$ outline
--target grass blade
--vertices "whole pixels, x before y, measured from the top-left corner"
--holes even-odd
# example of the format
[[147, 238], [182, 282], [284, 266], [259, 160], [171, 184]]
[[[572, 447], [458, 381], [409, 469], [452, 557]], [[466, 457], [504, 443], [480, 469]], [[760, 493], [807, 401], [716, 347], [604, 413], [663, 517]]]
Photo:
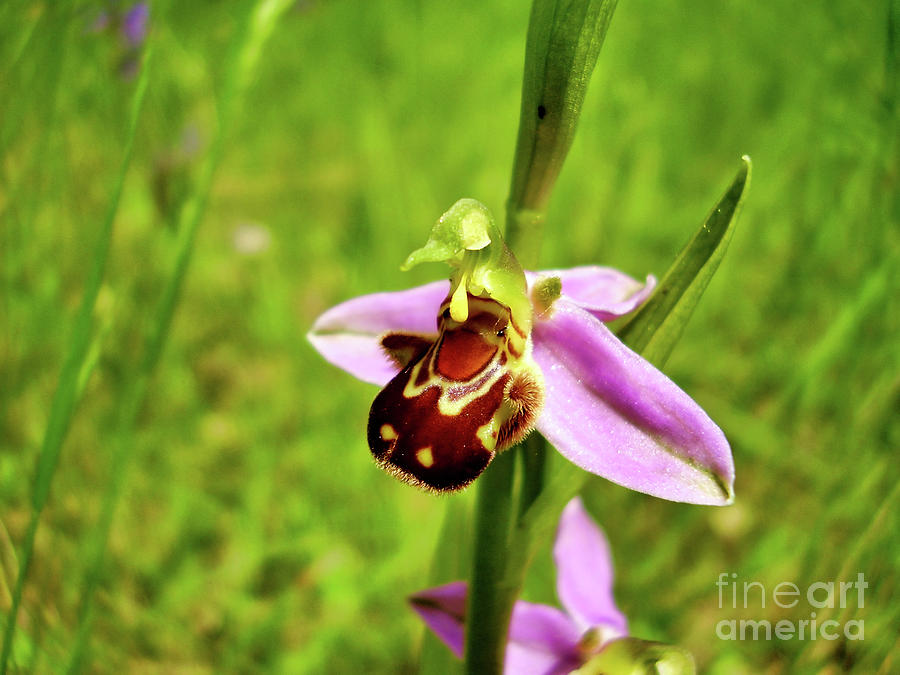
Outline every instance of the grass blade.
[[59, 378], [38, 460], [32, 500], [32, 511], [22, 548], [20, 564], [3, 638], [3, 645], [0, 654], [0, 673], [6, 672], [12, 648], [18, 612], [33, 553], [34, 542], [41, 514], [48, 499], [53, 477], [58, 464], [60, 452], [78, 401], [80, 376], [87, 360], [92, 330], [92, 316], [105, 272], [112, 237], [113, 227], [125, 179], [132, 156], [137, 127], [148, 83], [147, 73], [149, 69], [146, 62], [144, 70], [135, 90], [130, 111], [121, 165], [113, 186], [109, 205], [93, 255], [93, 263], [75, 322], [68, 352]]
[[257, 63], [263, 46], [280, 16], [292, 4], [284, 0], [264, 0], [255, 5], [248, 13], [236, 35], [225, 87], [219, 108], [219, 123], [212, 146], [202, 166], [196, 189], [181, 211], [174, 264], [163, 291], [161, 300], [144, 344], [143, 356], [125, 393], [111, 468], [111, 477], [103, 497], [99, 519], [88, 546], [88, 552], [78, 612], [78, 632], [67, 670], [70, 674], [80, 672], [88, 649], [94, 597], [102, 572], [107, 544], [116, 509], [133, 455], [136, 420], [143, 403], [151, 377], [162, 353], [191, 260], [196, 233], [203, 216], [233, 117], [242, 94]]

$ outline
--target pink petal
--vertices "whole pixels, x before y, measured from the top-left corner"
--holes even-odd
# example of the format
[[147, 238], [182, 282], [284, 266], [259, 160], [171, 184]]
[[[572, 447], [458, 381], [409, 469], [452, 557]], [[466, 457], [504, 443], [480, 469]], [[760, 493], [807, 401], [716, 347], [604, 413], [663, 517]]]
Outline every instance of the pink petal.
[[[351, 299], [328, 310], [317, 319], [307, 337], [326, 360], [364, 381], [383, 386], [399, 371], [394, 362], [387, 358], [380, 347], [379, 339], [385, 332], [396, 331], [430, 334], [436, 332], [436, 314], [449, 289], [449, 281], [439, 281], [402, 291], [375, 293]], [[602, 320], [609, 321], [632, 311], [650, 295], [656, 283], [651, 275], [645, 285], [610, 267], [586, 266], [569, 269], [540, 272], [525, 272], [530, 284], [542, 276], [558, 276], [563, 280], [563, 294]]]
[[627, 634], [627, 625], [625, 617], [617, 607], [613, 597], [613, 568], [609, 545], [602, 531], [594, 522], [584, 508], [580, 498], [576, 497], [570, 501], [563, 511], [558, 527], [553, 551], [557, 572], [557, 591], [561, 602], [582, 632], [590, 628], [609, 628], [607, 639]]
[[517, 601], [514, 606], [510, 625], [504, 672], [508, 675], [546, 675], [569, 672], [580, 665], [576, 647], [581, 634], [571, 619], [558, 609], [553, 607], [521, 601]]
[[445, 643], [458, 658], [462, 658], [464, 653], [464, 623], [466, 603], [467, 585], [465, 581], [456, 581], [442, 586], [422, 591], [408, 598], [412, 607], [441, 641]]
[[504, 662], [504, 675], [567, 675], [578, 669], [582, 665], [581, 661], [573, 656], [567, 657], [561, 657], [510, 642], [507, 646]]
[[437, 313], [449, 290], [449, 281], [443, 280], [401, 291], [376, 293], [357, 297], [329, 309], [316, 320], [307, 338], [326, 360], [364, 381], [383, 386], [399, 372], [399, 367], [384, 354], [379, 341], [382, 334], [397, 331], [428, 334], [436, 332]]
[[[509, 638], [505, 661], [505, 672], [510, 675], [543, 675], [567, 673], [580, 665], [576, 648], [580, 633], [570, 619], [560, 610], [548, 606], [518, 601], [514, 607], [510, 623]], [[458, 658], [462, 658], [464, 653], [464, 627], [467, 587], [466, 582], [458, 581], [420, 592], [409, 598], [412, 606], [438, 638], [448, 646]]]
[[613, 268], [597, 266], [582, 266], [569, 269], [534, 272], [525, 272], [530, 286], [539, 278], [557, 276], [562, 280], [562, 294], [603, 321], [610, 321], [633, 311], [649, 297], [656, 285], [656, 278], [649, 274], [644, 284]]
[[544, 373], [546, 389], [545, 406], [536, 427], [568, 459], [584, 469], [632, 489], [675, 501], [723, 505], [731, 502], [734, 471], [730, 448], [722, 432], [693, 400], [652, 365], [621, 343], [599, 320], [564, 297], [554, 303], [552, 316], [534, 323], [534, 356]]

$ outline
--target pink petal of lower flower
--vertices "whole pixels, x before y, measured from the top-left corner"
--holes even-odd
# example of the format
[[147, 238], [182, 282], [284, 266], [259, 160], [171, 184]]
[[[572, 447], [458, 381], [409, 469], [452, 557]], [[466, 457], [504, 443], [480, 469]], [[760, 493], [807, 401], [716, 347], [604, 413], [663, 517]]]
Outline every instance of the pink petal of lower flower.
[[[548, 606], [518, 601], [514, 607], [510, 623], [509, 636], [504, 667], [507, 675], [555, 675], [569, 672], [580, 665], [576, 648], [580, 633], [570, 619], [560, 610]], [[409, 600], [413, 608], [440, 640], [449, 647], [457, 657], [462, 658], [464, 654], [464, 643], [467, 584], [462, 580], [422, 591], [411, 596]]]
[[355, 297], [328, 310], [317, 319], [307, 337], [313, 346], [330, 362], [364, 381], [383, 386], [399, 371], [397, 365], [384, 354], [379, 341], [383, 333], [395, 331], [418, 333], [436, 333], [437, 313], [449, 290], [449, 281], [439, 281], [397, 292], [384, 292]]
[[724, 434], [688, 395], [648, 362], [621, 343], [599, 320], [564, 297], [555, 303], [550, 318], [536, 322], [534, 332], [534, 356], [543, 371], [546, 388], [544, 408], [536, 427], [565, 457], [586, 470], [630, 488], [670, 500], [702, 504], [726, 504], [731, 502], [734, 472], [732, 456]]
[[613, 566], [609, 545], [603, 533], [584, 508], [580, 498], [576, 497], [570, 501], [563, 511], [559, 522], [553, 552], [557, 573], [557, 591], [561, 602], [582, 632], [592, 627], [607, 627], [615, 629], [609, 632], [621, 636], [627, 633], [626, 619], [616, 605], [613, 596]]
[[581, 661], [573, 656], [563, 657], [519, 644], [510, 642], [507, 646], [504, 662], [504, 675], [567, 675], [577, 669], [582, 665]]
[[568, 269], [540, 271], [536, 273], [530, 272], [525, 273], [531, 286], [538, 278], [556, 276], [562, 280], [562, 294], [603, 321], [610, 321], [632, 312], [648, 298], [656, 286], [656, 279], [651, 275], [642, 283], [613, 268], [597, 266], [583, 266]]
[[409, 601], [413, 608], [437, 637], [449, 647], [457, 657], [462, 658], [464, 651], [464, 624], [466, 604], [467, 584], [463, 581], [456, 581], [442, 586], [422, 591], [410, 597]]
[[541, 674], [546, 673], [565, 673], [578, 666], [578, 654], [576, 649], [581, 632], [569, 617], [559, 609], [550, 606], [522, 601], [517, 601], [514, 606], [510, 622], [508, 646], [505, 665], [505, 673]]

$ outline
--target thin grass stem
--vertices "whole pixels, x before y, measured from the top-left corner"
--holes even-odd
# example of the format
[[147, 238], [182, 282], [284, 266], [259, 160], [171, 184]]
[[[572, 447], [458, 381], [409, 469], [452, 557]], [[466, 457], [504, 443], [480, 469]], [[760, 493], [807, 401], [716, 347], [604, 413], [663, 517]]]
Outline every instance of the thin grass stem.
[[82, 582], [78, 615], [78, 631], [66, 673], [76, 673], [81, 671], [89, 646], [94, 599], [103, 569], [107, 545], [116, 510], [134, 453], [134, 435], [138, 415], [143, 405], [151, 378], [163, 352], [190, 264], [198, 227], [201, 222], [239, 100], [258, 61], [263, 44], [271, 33], [278, 18], [291, 4], [283, 0], [264, 0], [250, 7], [234, 39], [225, 85], [219, 107], [219, 122], [211, 148], [204, 161], [196, 189], [181, 211], [174, 263], [144, 343], [143, 356], [126, 391], [114, 447], [110, 480], [104, 493], [99, 519], [88, 547], [87, 562]]
[[20, 564], [3, 638], [2, 650], [0, 654], [0, 674], [6, 673], [12, 650], [18, 612], [32, 559], [35, 539], [41, 515], [48, 500], [52, 481], [58, 465], [61, 450], [78, 402], [80, 376], [88, 358], [92, 332], [92, 315], [104, 276], [111, 243], [114, 223], [129, 166], [132, 158], [137, 128], [148, 84], [146, 63], [133, 95], [121, 164], [113, 185], [110, 201], [92, 257], [93, 262], [76, 319], [67, 355], [59, 378], [38, 460], [32, 500], [31, 515], [23, 543]]

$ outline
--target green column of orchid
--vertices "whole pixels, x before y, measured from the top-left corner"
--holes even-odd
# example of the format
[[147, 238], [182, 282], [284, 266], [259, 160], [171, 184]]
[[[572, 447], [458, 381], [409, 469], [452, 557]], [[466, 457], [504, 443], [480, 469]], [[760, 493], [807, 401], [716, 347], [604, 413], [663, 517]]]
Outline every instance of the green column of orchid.
[[[510, 193], [507, 205], [507, 243], [525, 268], [534, 268], [538, 260], [546, 208], [554, 185], [572, 142], [589, 80], [616, 4], [616, 0], [533, 0], [527, 37], [520, 122]], [[475, 522], [475, 546], [466, 621], [466, 672], [483, 675], [502, 672], [504, 654], [510, 615], [521, 585], [519, 576], [505, 574], [511, 535], [515, 528], [513, 489], [515, 465], [511, 450], [494, 461], [479, 481]], [[528, 488], [521, 505], [525, 507], [540, 494], [542, 461], [524, 463], [528, 474], [523, 482]]]

